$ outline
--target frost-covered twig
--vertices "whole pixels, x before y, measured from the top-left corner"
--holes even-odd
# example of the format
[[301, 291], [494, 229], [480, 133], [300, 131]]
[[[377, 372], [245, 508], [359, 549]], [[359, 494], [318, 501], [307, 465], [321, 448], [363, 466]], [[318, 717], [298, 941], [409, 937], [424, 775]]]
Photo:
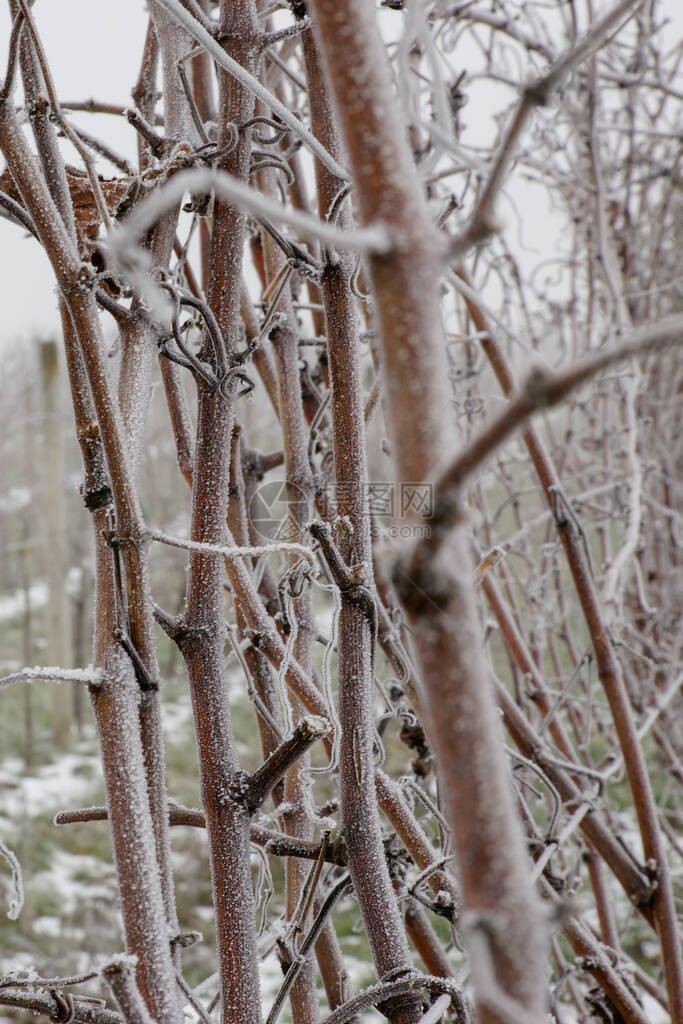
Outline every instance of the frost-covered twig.
[[34, 238], [38, 237], [32, 220], [30, 216], [18, 202], [4, 192], [0, 191], [0, 207], [6, 212], [2, 215], [13, 221], [20, 223]]
[[0, 1005], [44, 1015], [51, 1021], [71, 1020], [87, 1024], [128, 1024], [120, 1014], [105, 1007], [100, 1000], [87, 997], [61, 993], [58, 989], [36, 988], [27, 991], [22, 988], [5, 987], [0, 990]]
[[51, 108], [51, 115], [61, 128], [80, 156], [83, 161], [101, 222], [106, 228], [110, 227], [111, 220], [108, 208], [104, 198], [99, 178], [94, 168], [94, 161], [77, 133], [63, 116], [52, 76], [51, 69], [35, 24], [30, 5], [24, 0], [17, 0], [25, 18], [27, 27], [30, 33], [42, 74], [44, 85], [47, 92]]
[[150, 283], [142, 280], [152, 268], [149, 253], [138, 248], [138, 240], [167, 212], [175, 208], [187, 191], [196, 194], [213, 192], [220, 199], [241, 207], [256, 217], [287, 224], [306, 238], [322, 242], [331, 247], [360, 252], [386, 253], [392, 244], [388, 229], [380, 223], [346, 232], [312, 215], [283, 205], [225, 171], [206, 168], [191, 168], [172, 175], [163, 186], [157, 189], [137, 205], [133, 213], [121, 224], [114, 227], [107, 235], [106, 244], [113, 264], [122, 274], [129, 276], [139, 289], [149, 291]]
[[[679, 674], [663, 692], [657, 694], [655, 706], [648, 711], [643, 720], [637, 728], [638, 739], [642, 742], [653, 727], [662, 713], [663, 713], [676, 697], [680, 697], [683, 685], [683, 675]], [[623, 755], [619, 754], [601, 775], [604, 783], [619, 773], [624, 765]]]
[[410, 972], [394, 980], [386, 980], [370, 987], [353, 998], [324, 1019], [323, 1024], [344, 1024], [360, 1012], [394, 997], [422, 991], [438, 992], [448, 994], [457, 1015], [458, 1024], [468, 1024], [470, 1017], [462, 992], [453, 979], [432, 976]]
[[287, 995], [306, 961], [306, 956], [318, 937], [328, 915], [338, 900], [350, 885], [351, 881], [349, 875], [345, 874], [327, 895], [298, 951], [297, 956], [289, 968], [271, 1009], [266, 1020], [266, 1024], [276, 1024], [282, 1006]]
[[[624, 383], [624, 408], [626, 423], [626, 452], [628, 467], [630, 471], [629, 486], [628, 517], [626, 530], [623, 542], [611, 563], [605, 576], [601, 597], [603, 604], [608, 606], [617, 599], [617, 589], [622, 576], [637, 550], [640, 536], [642, 517], [643, 466], [638, 451], [638, 429], [636, 405], [641, 383], [641, 374], [636, 367], [633, 373]], [[683, 338], [683, 324], [680, 334]]]
[[10, 97], [12, 93], [17, 65], [17, 59], [19, 51], [19, 46], [24, 25], [24, 13], [20, 10], [14, 16], [9, 40], [8, 51], [7, 69], [4, 81], [0, 87], [0, 96], [3, 100]]
[[[274, 856], [291, 857], [298, 857], [309, 860], [315, 860], [320, 856], [321, 842], [293, 837], [252, 823], [250, 827], [250, 840]], [[55, 815], [54, 824], [58, 826], [96, 821], [106, 821], [108, 817], [107, 807], [102, 806], [61, 811]], [[185, 807], [169, 802], [169, 825], [174, 826], [183, 826], [197, 828], [206, 828], [205, 813], [201, 810]], [[327, 843], [323, 859], [327, 863], [342, 867], [347, 864], [346, 851], [343, 841], [339, 839]]]
[[312, 565], [316, 566], [315, 557], [310, 549], [300, 543], [278, 542], [273, 544], [260, 546], [225, 546], [199, 542], [175, 537], [156, 530], [150, 530], [149, 535], [153, 540], [173, 547], [210, 554], [221, 554], [227, 558], [240, 557], [254, 557], [281, 552], [295, 552], [306, 558]]
[[678, 675], [665, 691], [657, 695], [655, 707], [648, 712], [645, 718], [638, 727], [638, 737], [642, 741], [655, 723], [659, 716], [677, 696], [681, 694], [681, 689], [683, 685], [683, 675]]
[[593, 801], [584, 801], [574, 812], [570, 819], [557, 838], [549, 840], [545, 849], [534, 865], [533, 874], [534, 879], [539, 878], [549, 861], [559, 849], [571, 836], [579, 826], [584, 817], [594, 809]]
[[489, 11], [474, 7], [467, 3], [461, 3], [452, 8], [447, 8], [438, 16], [445, 19], [455, 15], [464, 20], [485, 25], [510, 37], [520, 44], [525, 50], [537, 52], [550, 63], [554, 55], [552, 50], [536, 37], [519, 27], [518, 17], [495, 14]]
[[64, 669], [59, 667], [43, 666], [37, 666], [33, 668], [25, 668], [0, 679], [0, 689], [7, 687], [15, 683], [26, 681], [31, 682], [35, 680], [47, 680], [59, 682], [66, 681], [71, 681], [97, 687], [103, 682], [104, 674], [101, 669], [96, 669], [91, 666], [86, 669]]
[[0, 855], [9, 865], [12, 875], [12, 882], [14, 889], [14, 895], [10, 902], [7, 917], [11, 920], [17, 920], [21, 912], [24, 901], [24, 893], [21, 867], [17, 857], [11, 849], [0, 839]]
[[0, 989], [6, 985], [17, 986], [44, 986], [50, 988], [58, 987], [63, 988], [82, 984], [97, 977], [100, 970], [96, 970], [85, 972], [80, 974], [49, 978], [42, 977], [26, 971], [26, 977], [16, 978], [12, 975], [0, 980]]
[[179, 969], [176, 974], [178, 985], [181, 991], [187, 999], [189, 1004], [204, 1024], [214, 1024], [211, 1016], [192, 990], [183, 977]]

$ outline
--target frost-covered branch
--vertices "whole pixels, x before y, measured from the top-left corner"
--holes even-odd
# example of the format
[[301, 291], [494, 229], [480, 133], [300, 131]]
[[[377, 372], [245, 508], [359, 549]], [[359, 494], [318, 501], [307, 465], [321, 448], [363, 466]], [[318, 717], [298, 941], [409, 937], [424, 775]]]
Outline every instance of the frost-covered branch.
[[169, 210], [174, 208], [187, 192], [194, 194], [213, 192], [218, 198], [242, 207], [256, 218], [262, 218], [289, 225], [304, 237], [322, 242], [329, 246], [364, 253], [368, 252], [385, 253], [391, 245], [391, 237], [385, 225], [378, 224], [355, 230], [342, 231], [310, 214], [283, 205], [224, 171], [207, 168], [192, 168], [173, 174], [162, 187], [157, 189], [139, 203], [123, 224], [116, 226], [107, 237], [107, 245], [117, 265], [122, 269], [126, 269], [139, 238]]
[[0, 1005], [37, 1014], [44, 1014], [50, 1021], [77, 1021], [83, 1024], [128, 1024], [119, 1013], [104, 1007], [102, 1000], [65, 993], [56, 988], [31, 988], [27, 991], [22, 987], [13, 987], [10, 979], [1, 979], [0, 984]]
[[323, 1024], [344, 1024], [364, 1010], [384, 1002], [392, 997], [405, 995], [409, 993], [424, 991], [447, 994], [450, 998], [458, 1024], [469, 1024], [470, 1018], [466, 1003], [462, 993], [454, 980], [409, 972], [405, 975], [394, 980], [381, 981], [360, 993], [323, 1020]]
[[[257, 825], [251, 824], [250, 829], [250, 840], [270, 854], [281, 857], [298, 857], [308, 860], [315, 860], [321, 855], [321, 842], [292, 837], [280, 832]], [[55, 815], [54, 824], [60, 826], [97, 821], [105, 821], [109, 818], [107, 808], [103, 806], [60, 811]], [[184, 807], [169, 801], [169, 825], [174, 826], [182, 826], [202, 829], [206, 828], [205, 811]], [[338, 866], [344, 866], [347, 862], [345, 846], [342, 839], [326, 843], [323, 858], [324, 862]]]
[[316, 740], [327, 735], [330, 729], [330, 722], [324, 719], [310, 716], [302, 719], [297, 725], [291, 737], [284, 741], [249, 778], [246, 784], [244, 800], [250, 813], [255, 813], [290, 767], [296, 763]]
[[308, 213], [282, 205], [227, 172], [217, 169], [194, 168], [173, 174], [168, 181], [136, 206], [134, 212], [121, 224], [116, 225], [107, 235], [103, 243], [113, 268], [131, 283], [161, 323], [169, 323], [171, 306], [167, 295], [150, 276], [154, 264], [150, 253], [138, 245], [139, 239], [170, 210], [175, 209], [187, 191], [197, 194], [213, 192], [216, 197], [248, 211], [256, 218], [288, 224], [305, 238], [321, 242], [330, 247], [366, 253], [385, 253], [392, 245], [388, 229], [383, 225], [377, 224], [345, 233]]
[[154, 1024], [137, 987], [135, 979], [135, 971], [137, 964], [137, 958], [133, 956], [122, 955], [113, 959], [101, 969], [101, 973], [111, 990], [127, 1024]]

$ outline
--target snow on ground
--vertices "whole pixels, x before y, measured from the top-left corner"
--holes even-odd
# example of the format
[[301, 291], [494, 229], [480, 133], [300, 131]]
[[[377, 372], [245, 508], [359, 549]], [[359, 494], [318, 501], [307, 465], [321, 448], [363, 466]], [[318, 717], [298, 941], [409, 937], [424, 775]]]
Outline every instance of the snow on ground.
[[5, 819], [9, 825], [15, 824], [24, 817], [33, 817], [45, 813], [56, 814], [59, 810], [80, 805], [85, 797], [92, 792], [93, 782], [100, 775], [100, 763], [97, 756], [73, 753], [60, 756], [52, 763], [36, 770], [31, 776], [22, 774], [25, 765], [20, 758], [7, 758], [0, 762], [0, 823]]
[[91, 901], [100, 897], [106, 901], [111, 897], [114, 874], [113, 866], [108, 865], [99, 858], [92, 856], [72, 853], [56, 848], [49, 869], [34, 875], [32, 881], [33, 886], [43, 885], [53, 889], [59, 893], [61, 909], [65, 915], [72, 914], [82, 905], [84, 896]]

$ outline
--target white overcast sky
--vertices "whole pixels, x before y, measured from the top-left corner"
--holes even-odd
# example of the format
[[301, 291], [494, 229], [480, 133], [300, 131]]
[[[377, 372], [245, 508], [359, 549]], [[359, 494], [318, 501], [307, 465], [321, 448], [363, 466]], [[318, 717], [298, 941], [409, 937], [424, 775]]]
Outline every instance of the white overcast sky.
[[[65, 101], [90, 98], [128, 105], [136, 74], [147, 21], [146, 5], [140, 0], [38, 0], [33, 9], [51, 64], [60, 100]], [[50, 267], [37, 243], [25, 237], [20, 229], [0, 218], [0, 346], [37, 335], [54, 335], [58, 330], [54, 282]], [[540, 258], [554, 255], [563, 225], [549, 214], [539, 194], [525, 205], [524, 243]], [[121, 117], [83, 114], [76, 121], [132, 159], [136, 158], [134, 132]], [[495, 136], [496, 127], [491, 115], [504, 101], [500, 94], [482, 97], [479, 89], [473, 109], [474, 95], [464, 113], [472, 141], [480, 143]], [[668, 49], [683, 33], [683, 0], [664, 0], [659, 11], [670, 20]], [[0, 6], [0, 59], [4, 70], [10, 23], [7, 4]], [[116, 174], [109, 164], [101, 164], [101, 174]], [[517, 225], [510, 219], [506, 228], [517, 238]], [[391, 12], [384, 12], [383, 19], [399, 18]], [[605, 3], [595, 6], [605, 10]]]

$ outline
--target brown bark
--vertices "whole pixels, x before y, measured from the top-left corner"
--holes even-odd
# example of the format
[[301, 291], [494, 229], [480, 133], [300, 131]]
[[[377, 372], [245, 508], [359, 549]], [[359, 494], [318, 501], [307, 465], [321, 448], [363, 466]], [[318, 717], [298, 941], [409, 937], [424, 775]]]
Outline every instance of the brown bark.
[[[428, 700], [429, 733], [438, 759], [448, 820], [452, 828], [462, 886], [464, 936], [470, 952], [479, 1012], [483, 1022], [498, 1020], [489, 994], [492, 983], [514, 1000], [528, 1020], [542, 1021], [545, 1007], [542, 918], [529, 880], [529, 868], [511, 796], [486, 664], [479, 646], [480, 629], [471, 581], [473, 571], [462, 532], [449, 545], [448, 559], [455, 572], [441, 565], [426, 579], [401, 581], [401, 594], [413, 628]], [[390, 428], [398, 482], [422, 482], [435, 471], [452, 444], [447, 415], [449, 400], [437, 297], [438, 271], [436, 242], [416, 183], [412, 162], [393, 99], [389, 71], [371, 8], [352, 0], [342, 7], [327, 0], [312, 0], [316, 29], [349, 155], [362, 223], [385, 222], [392, 230], [393, 246], [389, 255], [370, 257], [369, 266], [382, 344]]]
[[[129, 951], [139, 956], [138, 981], [151, 1013], [175, 1021], [179, 1012], [169, 945], [165, 938], [166, 927], [157, 861], [150, 851], [154, 849], [152, 821], [147, 796], [140, 773], [141, 755], [139, 732], [131, 721], [130, 710], [137, 705], [139, 690], [131, 662], [112, 640], [114, 598], [111, 585], [110, 553], [102, 551], [102, 538], [97, 538], [100, 566], [98, 574], [100, 625], [109, 624], [109, 631], [96, 650], [95, 661], [114, 685], [97, 691], [101, 714], [98, 724], [103, 750], [103, 760], [111, 770], [105, 777], [112, 812], [113, 836]], [[81, 350], [72, 360], [76, 371], [85, 368], [108, 469], [117, 521], [124, 535], [139, 541], [141, 528], [139, 509], [131, 484], [121, 442], [121, 427], [101, 361], [103, 341], [93, 297], [82, 290], [82, 269], [78, 255], [28, 149], [9, 101], [0, 100], [0, 146], [54, 269], [68, 314], [68, 329], [73, 331], [73, 346]], [[136, 827], [132, 836], [121, 832], [123, 806], [134, 807]], [[76, 413], [84, 414], [84, 430], [93, 430], [94, 420], [81, 405]], [[144, 878], [146, 898], [140, 902], [137, 895], [140, 872]], [[137, 549], [131, 544], [130, 563], [135, 565]], [[78, 383], [81, 394], [87, 394], [82, 376]], [[105, 527], [100, 510], [98, 528]], [[144, 572], [138, 576], [144, 588]]]
[[[223, 606], [223, 558], [194, 551], [190, 556], [182, 652], [187, 666], [199, 755], [202, 802], [206, 815], [216, 919], [223, 1024], [257, 1024], [261, 1018], [249, 856], [249, 814], [241, 798], [242, 778], [235, 749], [224, 671], [225, 620]], [[217, 544], [223, 543], [228, 504], [230, 440], [234, 424], [234, 402], [202, 379], [197, 379], [198, 407], [192, 486], [192, 540]], [[221, 202], [215, 202], [208, 298], [229, 354], [237, 348], [236, 329], [241, 287], [241, 254], [246, 220], [242, 210]], [[221, 25], [239, 30], [230, 47], [233, 57], [248, 66], [255, 11], [251, 0], [245, 0], [237, 6], [225, 4], [221, 10]], [[248, 120], [253, 110], [253, 99], [247, 91], [227, 75], [221, 73], [219, 95], [220, 122], [224, 133], [232, 122]], [[223, 168], [244, 180], [249, 172], [250, 138], [245, 134], [223, 160]], [[227, 369], [206, 339], [204, 355], [220, 379]]]
[[[410, 959], [383, 850], [374, 780], [374, 727], [373, 718], [375, 625], [366, 605], [351, 598], [342, 590], [338, 646], [339, 719], [341, 727], [340, 756], [341, 815], [347, 845], [350, 870], [379, 977], [410, 968]], [[363, 587], [373, 592], [364, 414], [360, 368], [360, 352], [354, 296], [349, 285], [354, 265], [348, 254], [324, 254], [322, 291], [325, 316], [331, 397], [337, 516], [348, 518], [352, 533], [342, 539], [340, 555], [345, 563], [361, 573]], [[340, 153], [327, 91], [312, 37], [308, 32], [303, 42], [314, 131], [326, 149], [339, 159]], [[319, 217], [326, 218], [343, 183], [318, 163], [316, 167]], [[385, 1008], [389, 1019], [401, 1024], [419, 1019], [419, 1007], [408, 1004]], [[342, 212], [337, 222], [348, 225], [348, 219]]]
[[[2, 978], [0, 1004], [94, 1024], [179, 1024], [182, 1001], [229, 1024], [260, 1024], [259, 955], [277, 948], [286, 974], [267, 1019], [274, 1024], [288, 999], [295, 1024], [355, 1022], [372, 1005], [397, 1024], [417, 1024], [428, 1004], [447, 992], [454, 1020], [468, 1024], [468, 1008], [451, 975], [464, 969], [481, 1024], [539, 1020], [569, 997], [582, 1020], [591, 1013], [645, 1024], [644, 992], [666, 1007], [667, 994], [644, 973], [654, 966], [641, 918], [656, 929], [672, 1016], [681, 1016], [681, 963], [667, 853], [679, 849], [669, 775], [677, 776], [675, 572], [680, 558], [673, 498], [679, 443], [674, 412], [681, 374], [665, 351], [682, 333], [675, 288], [678, 139], [671, 114], [679, 95], [677, 53], [660, 51], [656, 5], [617, 0], [581, 34], [573, 4], [549, 16], [510, 0], [503, 18], [470, 5], [369, 4], [363, 0], [293, 0], [280, 11], [259, 0], [151, 0], [132, 110], [94, 100], [61, 106], [38, 28], [40, 12], [26, 0], [10, 0], [8, 71], [0, 90], [0, 211], [37, 239], [54, 267], [95, 558], [93, 655], [87, 673], [50, 669], [43, 678], [87, 682], [100, 744], [106, 806], [61, 812], [54, 823], [109, 822], [126, 954], [104, 967], [121, 1015], [74, 993], [84, 978]], [[202, 829], [208, 844], [217, 953], [194, 951], [210, 975], [194, 993], [183, 978], [181, 956], [195, 934], [180, 934], [170, 856], [170, 825]], [[185, 662], [192, 702], [202, 810], [167, 799], [155, 621], [175, 643], [163, 674]], [[570, 251], [556, 254], [567, 303], [551, 298], [551, 275], [530, 273], [494, 213], [511, 175], [504, 202], [514, 204], [523, 173], [565, 212]], [[471, 147], [459, 109], [479, 78], [518, 93], [489, 153]], [[146, 445], [150, 399], [161, 374], [179, 471], [192, 491], [188, 524], [176, 528], [175, 492], [166, 503], [166, 444]], [[76, 126], [88, 111], [123, 115], [137, 134], [139, 175], [109, 145]], [[288, 490], [288, 542], [265, 543], [254, 511], [260, 483], [284, 477]], [[355, 952], [336, 915], [357, 905], [378, 983], [353, 996], [345, 965]], [[228, 694], [239, 676], [254, 713], [248, 731], [235, 737]], [[369, 508], [373, 480], [395, 475], [395, 522]], [[185, 608], [159, 544], [189, 551]], [[483, 34], [486, 42], [453, 82], [447, 78], [451, 50]], [[519, 389], [493, 322], [509, 344], [532, 349]], [[406, 518], [404, 489], [430, 485], [434, 507]], [[448, 267], [474, 247], [480, 294]], [[508, 53], [549, 66], [530, 84], [518, 83]], [[23, 523], [26, 664], [31, 662], [27, 528]], [[260, 738], [261, 767], [244, 772], [237, 751]], [[582, 886], [600, 930], [579, 917], [570, 897]], [[119, 346], [106, 352], [101, 308], [118, 328]], [[485, 355], [508, 401], [488, 394]], [[26, 669], [0, 679], [0, 690], [39, 676]], [[80, 167], [65, 166], [58, 134], [72, 143]], [[46, 436], [44, 480], [60, 472]], [[256, 931], [253, 868], [258, 859], [259, 923], [273, 932]], [[101, 157], [120, 170], [117, 179], [98, 174]], [[616, 71], [630, 47], [636, 71]], [[16, 858], [8, 853], [16, 893], [21, 889]], [[530, 116], [558, 101], [557, 117]], [[636, 820], [644, 848], [630, 850]], [[557, 407], [540, 429], [530, 419]], [[609, 89], [609, 126], [599, 103]], [[12, 100], [21, 77], [25, 102]]]

